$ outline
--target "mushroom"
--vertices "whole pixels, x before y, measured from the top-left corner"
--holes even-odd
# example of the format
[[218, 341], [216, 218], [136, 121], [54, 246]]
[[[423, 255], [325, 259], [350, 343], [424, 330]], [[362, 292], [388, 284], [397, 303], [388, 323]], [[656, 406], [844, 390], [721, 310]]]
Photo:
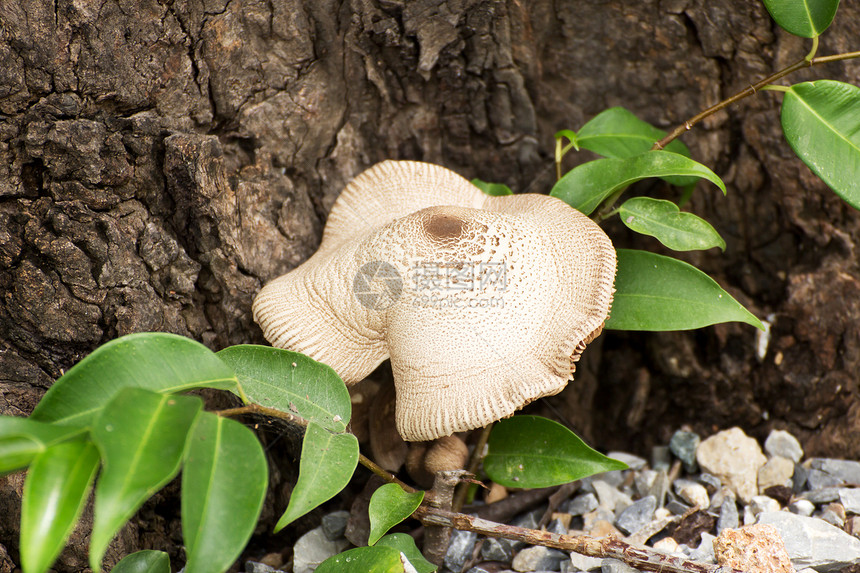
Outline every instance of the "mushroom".
[[490, 197], [449, 169], [421, 162], [385, 160], [352, 179], [333, 205], [318, 251], [299, 267], [267, 284], [254, 300], [253, 313], [265, 336], [275, 346], [301, 352], [332, 367], [348, 385], [358, 382], [390, 356], [396, 391], [396, 427], [406, 441], [424, 441], [483, 426], [510, 415], [533, 400], [560, 392], [571, 378], [574, 366], [587, 344], [601, 332], [612, 301], [616, 256], [610, 240], [595, 222], [556, 198], [536, 194]]

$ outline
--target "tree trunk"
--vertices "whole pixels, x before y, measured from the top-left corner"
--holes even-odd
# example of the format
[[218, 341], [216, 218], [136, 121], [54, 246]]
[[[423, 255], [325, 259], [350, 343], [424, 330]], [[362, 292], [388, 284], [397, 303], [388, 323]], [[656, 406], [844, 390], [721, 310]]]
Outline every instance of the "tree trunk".
[[[232, 0], [107, 0], [103, 2], [0, 0], [0, 414], [27, 415], [54, 379], [100, 344], [130, 332], [157, 330], [188, 335], [216, 349], [235, 343], [264, 342], [248, 311], [254, 294], [264, 282], [298, 265], [316, 249], [327, 213], [346, 181], [386, 157], [442, 163], [468, 177], [508, 183], [515, 191], [547, 193], [554, 179], [553, 132], [576, 128], [608, 106], [623, 105], [644, 119], [667, 129], [806, 54], [810, 46], [776, 28], [760, 3], [741, 0], [646, 0], [635, 2], [520, 0]], [[685, 422], [704, 434], [736, 424], [760, 438], [776, 426], [800, 435], [809, 454], [859, 457], [860, 273], [855, 245], [860, 237], [860, 218], [795, 158], [779, 132], [779, 93], [758, 94], [708, 119], [684, 137], [696, 158], [714, 169], [729, 186], [727, 198], [702, 183], [689, 208], [710, 220], [727, 241], [727, 251], [684, 254], [772, 326], [766, 354], [757, 356], [757, 333], [747, 325], [727, 324], [692, 332], [655, 334], [606, 333], [566, 392], [535, 407], [570, 424], [597, 447], [646, 452]], [[822, 40], [821, 54], [860, 49], [860, 6], [845, 2]], [[0, 538], [16, 562], [20, 475], [0, 481]], [[170, 526], [154, 518], [137, 522], [123, 533], [113, 556], [170, 541]], [[791, 81], [824, 76], [858, 84], [860, 66], [857, 62], [834, 63], [793, 75]], [[86, 568], [85, 547], [78, 536], [56, 567], [71, 572]], [[659, 250], [655, 242], [606, 226], [617, 245]]]

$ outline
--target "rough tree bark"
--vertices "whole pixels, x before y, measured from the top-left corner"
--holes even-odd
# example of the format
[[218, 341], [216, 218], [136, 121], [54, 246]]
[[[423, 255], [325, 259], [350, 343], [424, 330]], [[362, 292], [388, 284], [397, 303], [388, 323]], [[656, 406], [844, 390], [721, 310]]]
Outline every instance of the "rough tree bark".
[[[518, 191], [547, 192], [552, 181], [552, 133], [577, 126], [608, 106], [619, 105], [666, 129], [804, 54], [809, 47], [777, 29], [759, 3], [742, 0], [644, 0], [640, 2], [521, 0], [106, 0], [99, 2], [0, 0], [0, 414], [27, 415], [54, 378], [100, 344], [130, 331], [163, 330], [191, 336], [216, 349], [235, 343], [263, 341], [248, 312], [259, 285], [297, 265], [315, 250], [329, 208], [345, 182], [366, 167], [385, 158], [409, 158], [441, 163], [469, 177], [506, 182]], [[860, 219], [794, 158], [777, 128], [779, 95], [765, 92], [713, 117], [684, 137], [696, 158], [713, 167], [729, 186], [728, 198], [702, 185], [690, 207], [713, 222], [729, 243], [726, 252], [687, 255], [760, 316], [772, 316], [772, 339], [764, 360], [756, 357], [756, 332], [744, 325], [723, 325], [696, 332], [649, 335], [606, 333], [569, 390], [540, 406], [570, 423], [595, 445], [645, 452], [685, 422], [703, 433], [736, 424], [761, 437], [773, 426], [795, 431], [812, 454], [860, 457], [857, 373], [860, 369], [860, 270], [855, 246], [860, 238]], [[114, 555], [177, 538], [175, 525], [152, 508], [121, 535]], [[859, 49], [860, 7], [844, 2], [832, 28], [823, 38], [821, 54]], [[2, 481], [0, 539], [15, 556], [21, 477]], [[860, 83], [860, 64], [848, 61], [797, 74], [791, 80], [818, 76]], [[56, 568], [70, 572], [87, 567], [80, 535]], [[609, 225], [619, 246], [657, 247]]]

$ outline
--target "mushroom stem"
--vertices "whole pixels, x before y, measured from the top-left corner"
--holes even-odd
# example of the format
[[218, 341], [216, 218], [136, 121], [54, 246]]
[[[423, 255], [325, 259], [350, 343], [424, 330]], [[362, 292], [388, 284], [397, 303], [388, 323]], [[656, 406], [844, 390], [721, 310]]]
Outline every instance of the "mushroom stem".
[[657, 571], [665, 573], [743, 573], [735, 569], [723, 566], [698, 562], [688, 559], [658, 552], [646, 547], [631, 545], [613, 536], [597, 539], [587, 536], [564, 535], [492, 522], [478, 517], [450, 511], [422, 504], [413, 515], [422, 521], [429, 532], [431, 526], [471, 531], [490, 537], [522, 541], [532, 545], [540, 545], [561, 550], [570, 551], [597, 558], [614, 558], [640, 570]]

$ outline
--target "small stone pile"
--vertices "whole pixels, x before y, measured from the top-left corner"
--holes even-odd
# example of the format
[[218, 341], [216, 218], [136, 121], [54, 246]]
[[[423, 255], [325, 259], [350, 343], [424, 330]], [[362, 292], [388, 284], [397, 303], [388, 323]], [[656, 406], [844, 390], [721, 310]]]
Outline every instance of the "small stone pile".
[[[655, 448], [649, 461], [626, 453], [614, 452], [609, 456], [627, 463], [630, 469], [605, 473], [585, 478], [572, 496], [558, 505], [545, 529], [555, 533], [601, 537], [613, 535], [631, 544], [650, 546], [653, 550], [758, 573], [860, 572], [860, 462], [825, 458], [803, 459], [802, 447], [790, 433], [774, 430], [764, 443], [764, 452], [757, 442], [736, 427], [702, 440], [693, 431], [677, 430], [668, 445]], [[617, 560], [594, 558], [519, 542], [479, 537], [476, 533], [454, 530], [442, 573], [578, 572], [633, 573], [637, 570]], [[323, 525], [299, 540], [294, 549], [294, 573], [308, 573], [322, 560], [346, 546], [341, 531], [348, 514], [339, 512], [324, 519]], [[537, 529], [547, 506], [516, 517], [510, 525]]]

